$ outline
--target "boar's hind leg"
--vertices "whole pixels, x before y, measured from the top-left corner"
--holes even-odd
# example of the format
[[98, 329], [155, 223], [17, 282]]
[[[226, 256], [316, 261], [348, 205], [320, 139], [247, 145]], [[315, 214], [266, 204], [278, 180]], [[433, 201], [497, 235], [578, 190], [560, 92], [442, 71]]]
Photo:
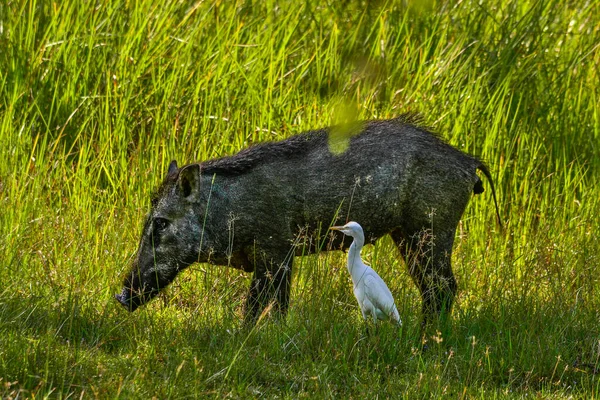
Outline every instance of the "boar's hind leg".
[[251, 261], [255, 265], [253, 278], [251, 283], [250, 290], [246, 303], [245, 318], [246, 323], [254, 323], [267, 306], [272, 305], [274, 314], [279, 317], [285, 317], [289, 303], [289, 296], [291, 281], [293, 259], [293, 255], [289, 255], [289, 248], [285, 251], [281, 251], [273, 255], [262, 252], [252, 254]]
[[440, 317], [444, 318], [449, 315], [457, 289], [457, 284], [451, 268], [451, 255], [454, 236], [454, 229], [441, 232], [435, 232], [433, 238], [430, 231], [424, 230], [412, 235], [406, 235], [396, 229], [391, 235], [404, 258], [410, 274], [420, 291], [422, 299], [422, 321], [423, 327], [434, 318]]

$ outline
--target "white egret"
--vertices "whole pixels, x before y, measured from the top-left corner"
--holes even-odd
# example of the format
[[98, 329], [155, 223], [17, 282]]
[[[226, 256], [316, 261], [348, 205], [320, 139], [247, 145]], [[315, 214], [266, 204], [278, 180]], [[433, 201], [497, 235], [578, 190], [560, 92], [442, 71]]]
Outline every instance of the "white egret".
[[352, 278], [354, 289], [354, 294], [359, 304], [364, 319], [367, 320], [370, 316], [375, 323], [379, 320], [385, 320], [390, 319], [399, 326], [402, 324], [399, 314], [392, 295], [386, 284], [376, 272], [362, 261], [360, 254], [365, 241], [362, 227], [357, 223], [352, 221], [343, 226], [334, 226], [329, 229], [339, 231], [354, 238], [348, 252], [347, 268]]

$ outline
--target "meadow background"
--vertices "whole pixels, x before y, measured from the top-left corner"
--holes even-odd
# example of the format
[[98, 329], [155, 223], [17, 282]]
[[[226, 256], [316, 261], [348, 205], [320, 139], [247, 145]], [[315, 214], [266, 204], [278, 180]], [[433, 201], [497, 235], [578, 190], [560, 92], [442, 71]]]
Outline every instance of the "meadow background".
[[[598, 398], [600, 394], [600, 223], [600, 4], [596, 1], [525, 0], [385, 1], [76, 1], [4, 0], [0, 5], [0, 398], [258, 398], [527, 398]], [[460, 291], [448, 332], [427, 332], [427, 351], [420, 351], [420, 298], [389, 237], [363, 252], [392, 288], [405, 325], [400, 333], [384, 324], [376, 334], [365, 337], [342, 254], [335, 251], [296, 259], [292, 302], [286, 323], [263, 322], [251, 330], [241, 328], [241, 312], [250, 276], [236, 270], [206, 265], [192, 265], [158, 299], [130, 315], [113, 299], [132, 260], [152, 190], [160, 182], [172, 158], [181, 164], [231, 154], [250, 145], [329, 125], [349, 115], [364, 119], [392, 117], [415, 111], [448, 142], [487, 161], [495, 179], [505, 231], [498, 229], [490, 189], [471, 200], [457, 233], [453, 260]]]

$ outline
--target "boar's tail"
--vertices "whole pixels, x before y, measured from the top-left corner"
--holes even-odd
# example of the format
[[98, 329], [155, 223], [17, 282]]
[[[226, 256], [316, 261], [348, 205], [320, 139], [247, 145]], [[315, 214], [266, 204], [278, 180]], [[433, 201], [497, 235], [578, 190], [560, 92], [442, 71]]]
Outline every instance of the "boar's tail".
[[[492, 177], [487, 167], [482, 163], [476, 168], [479, 170], [485, 175], [490, 184], [495, 205], [497, 219], [501, 229], [504, 228], [500, 217], [498, 204]], [[481, 194], [484, 190], [481, 180], [478, 179], [475, 185], [473, 190], [475, 194]]]

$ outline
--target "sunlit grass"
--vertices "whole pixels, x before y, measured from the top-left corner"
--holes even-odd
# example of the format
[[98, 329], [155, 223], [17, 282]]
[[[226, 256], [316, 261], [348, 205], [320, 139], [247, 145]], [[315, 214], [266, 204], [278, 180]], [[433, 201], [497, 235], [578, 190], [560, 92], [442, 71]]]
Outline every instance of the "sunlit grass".
[[[0, 2], [0, 261], [0, 396], [135, 398], [234, 397], [438, 398], [446, 396], [484, 399], [527, 396], [596, 398], [600, 392], [599, 263], [600, 108], [599, 104], [600, 8], [596, 2], [523, 1], [401, 2], [256, 2], [102, 1], [93, 3], [22, 0]], [[296, 259], [291, 309], [286, 323], [262, 323], [253, 330], [241, 328], [241, 311], [250, 277], [239, 271], [207, 265], [190, 266], [157, 300], [129, 315], [112, 298], [132, 260], [151, 191], [160, 182], [172, 158], [181, 164], [226, 155], [258, 142], [285, 138], [301, 131], [354, 120], [391, 117], [415, 111], [450, 143], [487, 161], [495, 179], [505, 231], [496, 226], [491, 190], [473, 198], [458, 229], [453, 260], [460, 289], [450, 332], [427, 332], [427, 352], [420, 352], [420, 298], [389, 237], [363, 253], [393, 290], [404, 324], [401, 334], [385, 324], [376, 334], [366, 338], [341, 254], [327, 253]]]

